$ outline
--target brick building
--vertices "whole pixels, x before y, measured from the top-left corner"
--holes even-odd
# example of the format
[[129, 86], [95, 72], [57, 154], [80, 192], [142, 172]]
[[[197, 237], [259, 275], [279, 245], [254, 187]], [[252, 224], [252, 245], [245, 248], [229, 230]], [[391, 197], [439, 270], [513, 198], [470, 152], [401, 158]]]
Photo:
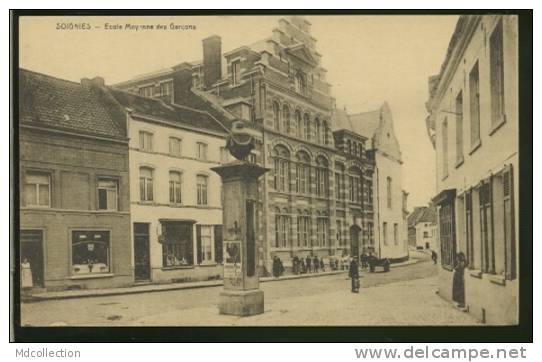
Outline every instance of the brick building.
[[452, 289], [453, 269], [457, 262], [458, 253], [464, 253], [468, 265], [464, 277], [465, 307], [482, 321], [491, 324], [514, 324], [518, 322], [519, 270], [519, 254], [518, 159], [518, 28], [516, 16], [480, 15], [466, 15], [460, 17], [449, 44], [448, 50], [439, 74], [429, 79], [429, 98], [427, 104], [429, 115], [426, 120], [428, 134], [436, 151], [437, 179], [437, 194], [433, 200], [437, 207], [437, 219], [440, 243], [441, 267], [439, 271], [439, 294], [449, 300], [453, 299]]
[[128, 144], [125, 115], [105, 89], [100, 78], [75, 83], [24, 70], [19, 70], [19, 96], [20, 196], [20, 240], [21, 262], [30, 262], [34, 287], [49, 290], [71, 288], [99, 288], [130, 285], [133, 281], [128, 166]]
[[[262, 267], [269, 271], [273, 255], [279, 256], [288, 268], [294, 256], [317, 255], [324, 258], [345, 253], [358, 253], [361, 245], [372, 245], [372, 191], [373, 153], [367, 151], [367, 137], [332, 125], [332, 114], [335, 105], [330, 84], [326, 82], [326, 70], [319, 65], [321, 56], [316, 49], [316, 39], [311, 36], [311, 24], [303, 18], [295, 16], [281, 19], [270, 37], [260, 42], [222, 53], [220, 36], [213, 36], [203, 40], [203, 60], [179, 65], [118, 84], [116, 88], [150, 97], [163, 98], [163, 89], [172, 88], [174, 100], [175, 93], [186, 88], [187, 81], [192, 87], [191, 91], [204, 99], [217, 111], [229, 118], [240, 119], [257, 132], [257, 145], [249, 159], [273, 170], [265, 175], [260, 185], [261, 202], [259, 206], [259, 259]], [[186, 79], [189, 70], [191, 79]]]

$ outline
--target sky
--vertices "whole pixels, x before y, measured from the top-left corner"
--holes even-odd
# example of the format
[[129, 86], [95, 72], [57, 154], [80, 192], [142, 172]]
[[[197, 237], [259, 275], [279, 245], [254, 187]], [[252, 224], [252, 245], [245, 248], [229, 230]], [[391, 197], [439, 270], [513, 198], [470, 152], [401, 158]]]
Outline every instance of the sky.
[[[327, 80], [332, 86], [332, 95], [336, 98], [338, 107], [345, 108], [350, 113], [376, 110], [385, 100], [390, 105], [394, 121], [394, 129], [401, 147], [403, 162], [402, 177], [403, 189], [409, 193], [408, 208], [426, 205], [435, 193], [435, 154], [425, 130], [425, 103], [428, 97], [427, 77], [438, 73], [458, 17], [438, 15], [394, 16], [306, 16], [312, 24], [312, 34], [317, 40], [316, 49], [322, 56], [321, 65], [327, 69]], [[102, 76], [109, 85], [186, 61], [202, 59], [202, 39], [211, 35], [221, 35], [223, 52], [270, 37], [273, 28], [278, 27], [278, 16], [200, 16], [190, 17], [21, 17], [20, 22], [20, 67], [76, 82], [85, 77]], [[127, 29], [125, 24], [140, 25], [138, 29]], [[141, 25], [154, 25], [152, 30], [141, 29]], [[191, 25], [190, 29], [169, 26]], [[158, 24], [164, 25], [166, 30], [157, 29]], [[118, 25], [124, 29], [114, 29]]]

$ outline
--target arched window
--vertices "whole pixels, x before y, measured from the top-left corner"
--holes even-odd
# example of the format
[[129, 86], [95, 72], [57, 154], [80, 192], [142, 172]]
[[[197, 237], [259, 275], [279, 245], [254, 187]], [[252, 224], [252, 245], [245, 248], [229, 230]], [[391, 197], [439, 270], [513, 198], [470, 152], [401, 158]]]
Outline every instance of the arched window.
[[327, 213], [323, 212], [321, 213], [317, 212], [317, 245], [321, 247], [327, 246], [329, 243], [329, 219], [327, 215]]
[[275, 101], [272, 106], [273, 108], [273, 126], [275, 130], [279, 131], [280, 129], [280, 108], [279, 104]]
[[153, 201], [153, 169], [148, 167], [140, 167], [140, 201]]
[[335, 169], [335, 197], [337, 200], [341, 200], [344, 198], [343, 189], [344, 191], [345, 178], [344, 173], [345, 167], [341, 164], [337, 164], [336, 162]]
[[290, 123], [290, 110], [287, 104], [283, 106], [283, 111], [282, 118], [283, 124], [282, 131], [286, 133], [290, 133], [290, 128], [291, 130]]
[[306, 95], [306, 79], [304, 74], [300, 71], [298, 71], [295, 76], [295, 88], [297, 92], [303, 95]]
[[317, 196], [322, 197], [327, 197], [329, 189], [329, 169], [328, 171], [329, 166], [328, 162], [323, 156], [319, 156], [316, 161], [317, 165], [316, 170], [316, 191]]
[[387, 206], [388, 208], [392, 208], [392, 181], [391, 177], [387, 177], [386, 181], [387, 197]]
[[303, 117], [303, 138], [306, 140], [310, 140], [310, 135], [311, 131], [310, 126], [310, 118], [308, 114], [306, 112]]
[[274, 182], [275, 190], [280, 191], [286, 192], [290, 191], [290, 154], [287, 148], [278, 144], [274, 149]]
[[315, 118], [315, 128], [316, 138], [316, 142], [320, 144], [322, 143], [322, 137], [320, 120], [317, 118]]
[[310, 158], [308, 154], [304, 151], [300, 151], [297, 155], [296, 176], [296, 192], [302, 194], [306, 194], [310, 193]]
[[297, 135], [298, 138], [302, 138], [303, 134], [302, 125], [302, 119], [301, 112], [298, 110], [296, 110], [295, 113], [295, 124]]

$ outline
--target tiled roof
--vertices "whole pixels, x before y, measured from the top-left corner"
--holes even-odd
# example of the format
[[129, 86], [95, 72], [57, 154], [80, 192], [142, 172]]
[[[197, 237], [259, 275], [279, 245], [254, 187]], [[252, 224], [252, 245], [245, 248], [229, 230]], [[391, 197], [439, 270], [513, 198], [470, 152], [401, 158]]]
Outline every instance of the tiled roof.
[[436, 211], [434, 207], [429, 207], [423, 206], [425, 207], [415, 207], [412, 213], [410, 213], [407, 220], [408, 227], [415, 227], [418, 223], [422, 222], [435, 223], [436, 221]]
[[217, 133], [226, 133], [226, 129], [229, 129], [228, 124], [231, 125], [230, 121], [226, 119], [215, 111], [198, 96], [190, 92], [183, 96], [182, 103], [169, 104], [159, 99], [149, 98], [113, 88], [109, 88], [110, 92], [121, 105], [136, 115], [145, 116], [179, 124], [198, 129], [211, 131]]
[[125, 115], [104, 88], [81, 84], [22, 69], [19, 69], [19, 122], [42, 127], [58, 129], [81, 133], [122, 139], [126, 139], [126, 126]]
[[371, 140], [380, 123], [381, 110], [380, 109], [373, 111], [348, 115], [346, 111], [337, 109], [333, 111], [332, 119], [334, 130], [338, 130], [345, 129], [363, 136]]

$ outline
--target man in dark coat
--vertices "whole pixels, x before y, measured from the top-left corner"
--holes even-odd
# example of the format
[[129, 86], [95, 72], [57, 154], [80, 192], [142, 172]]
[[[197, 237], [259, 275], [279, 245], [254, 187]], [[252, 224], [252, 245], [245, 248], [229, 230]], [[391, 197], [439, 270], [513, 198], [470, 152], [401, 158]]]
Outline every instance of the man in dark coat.
[[349, 267], [349, 276], [351, 279], [351, 291], [354, 293], [359, 293], [360, 284], [359, 277], [359, 265], [357, 260], [357, 256], [354, 256], [352, 260]]
[[306, 259], [306, 263], [307, 273], [311, 273], [311, 259], [309, 255], [307, 255]]
[[317, 272], [319, 271], [319, 267], [320, 265], [318, 257], [315, 255], [313, 259], [313, 263], [314, 271]]
[[274, 256], [273, 259], [272, 272], [274, 277], [277, 278], [279, 277], [280, 273], [280, 268], [279, 261], [277, 256]]
[[437, 264], [438, 255], [437, 255], [436, 251], [432, 250], [431, 253], [431, 259], [433, 260], [434, 264]]

